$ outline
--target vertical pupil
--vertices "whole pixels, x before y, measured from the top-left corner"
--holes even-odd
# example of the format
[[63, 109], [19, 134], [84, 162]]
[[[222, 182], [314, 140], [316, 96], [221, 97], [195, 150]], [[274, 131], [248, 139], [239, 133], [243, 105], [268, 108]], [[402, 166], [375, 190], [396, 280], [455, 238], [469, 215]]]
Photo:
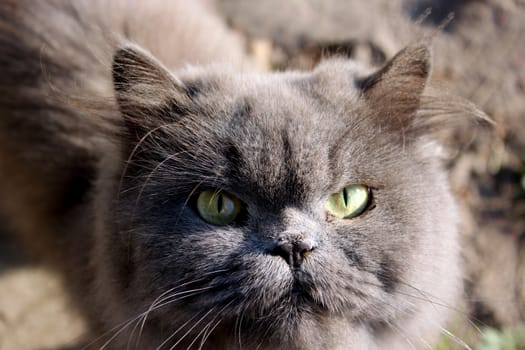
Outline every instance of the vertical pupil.
[[218, 194], [217, 205], [218, 213], [221, 213], [223, 210], [223, 198], [222, 194]]
[[349, 206], [348, 205], [348, 196], [347, 189], [345, 188], [343, 188], [342, 195], [343, 195], [343, 199], [345, 207]]

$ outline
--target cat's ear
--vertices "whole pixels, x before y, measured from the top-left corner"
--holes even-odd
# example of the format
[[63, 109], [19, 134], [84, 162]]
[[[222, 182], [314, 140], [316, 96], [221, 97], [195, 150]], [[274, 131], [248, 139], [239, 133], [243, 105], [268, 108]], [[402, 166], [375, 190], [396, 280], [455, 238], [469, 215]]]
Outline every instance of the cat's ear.
[[112, 72], [115, 94], [118, 105], [128, 127], [132, 133], [139, 137], [147, 131], [173, 120], [178, 108], [189, 103], [190, 99], [183, 84], [149, 53], [137, 46], [131, 44], [117, 50], [113, 59]]
[[364, 97], [371, 109], [377, 117], [382, 119], [380, 124], [400, 129], [405, 129], [412, 123], [420, 104], [421, 97], [430, 73], [430, 52], [427, 46], [423, 45], [416, 45], [407, 47], [401, 51], [390, 60], [380, 69], [374, 73], [358, 81], [358, 85], [361, 90]]

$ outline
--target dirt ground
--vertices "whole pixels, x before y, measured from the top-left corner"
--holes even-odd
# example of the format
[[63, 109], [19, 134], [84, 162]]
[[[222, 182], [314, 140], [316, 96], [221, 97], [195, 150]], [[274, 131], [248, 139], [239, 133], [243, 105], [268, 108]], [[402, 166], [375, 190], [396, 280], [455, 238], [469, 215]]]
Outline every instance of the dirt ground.
[[[366, 0], [300, 0], [280, 1], [217, 0], [221, 12], [232, 26], [246, 37], [247, 47], [263, 69], [310, 68], [323, 56], [334, 54], [345, 55], [378, 65], [405, 45], [432, 36], [434, 57], [433, 78], [453, 93], [471, 99], [497, 123], [493, 128], [459, 119], [454, 135], [443, 135], [453, 155], [450, 159], [451, 183], [462, 209], [463, 250], [466, 273], [465, 304], [458, 318], [470, 329], [474, 328], [464, 320], [466, 314], [480, 326], [513, 327], [525, 323], [525, 195], [519, 180], [525, 167], [525, 47], [525, 0]], [[68, 305], [57, 277], [46, 271], [29, 263], [21, 254], [19, 249], [0, 231], [0, 350], [51, 349], [72, 344], [83, 332], [83, 323]], [[448, 17], [452, 10], [455, 18]]]

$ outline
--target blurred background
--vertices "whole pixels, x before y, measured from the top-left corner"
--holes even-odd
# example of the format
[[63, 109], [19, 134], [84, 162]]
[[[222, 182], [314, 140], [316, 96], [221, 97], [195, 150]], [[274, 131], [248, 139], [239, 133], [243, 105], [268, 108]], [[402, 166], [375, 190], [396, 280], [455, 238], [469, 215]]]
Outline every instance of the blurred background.
[[[215, 0], [216, 8], [229, 24], [246, 41], [246, 49], [262, 70], [311, 69], [321, 58], [333, 55], [343, 55], [378, 66], [406, 45], [424, 38], [433, 38], [433, 80], [453, 93], [471, 100], [495, 121], [494, 127], [459, 119], [453, 135], [442, 135], [452, 153], [448, 163], [452, 187], [460, 204], [464, 267], [466, 274], [464, 302], [455, 308], [456, 318], [446, 327], [449, 332], [436, 349], [525, 350], [525, 0], [252, 0]], [[0, 219], [0, 349], [42, 349], [63, 346], [73, 342], [82, 333], [83, 323], [68, 306], [56, 277], [30, 263], [5, 233], [8, 229]]]

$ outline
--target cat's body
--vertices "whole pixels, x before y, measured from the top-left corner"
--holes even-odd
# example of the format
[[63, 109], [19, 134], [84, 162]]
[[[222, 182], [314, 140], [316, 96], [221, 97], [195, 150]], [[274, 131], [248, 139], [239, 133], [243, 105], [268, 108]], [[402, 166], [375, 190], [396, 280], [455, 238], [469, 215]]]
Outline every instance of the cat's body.
[[[417, 112], [428, 73], [428, 50], [417, 46], [403, 51], [380, 72], [365, 78], [367, 70], [352, 62], [332, 59], [310, 73], [239, 73], [248, 66], [238, 43], [217, 19], [203, 7], [184, 1], [115, 1], [107, 8], [103, 1], [8, 1], [0, 4], [0, 208], [19, 237], [63, 273], [67, 285], [92, 326], [91, 340], [103, 335], [92, 347], [155, 349], [162, 344], [162, 348], [243, 349], [390, 349], [425, 348], [440, 332], [460, 290], [455, 208], [435, 145], [426, 134], [427, 126]], [[221, 190], [236, 196], [243, 205], [243, 218], [231, 225], [213, 226], [200, 219], [192, 199], [202, 190]], [[324, 202], [333, 193], [350, 184], [367, 185], [372, 194], [365, 212], [352, 219], [337, 219], [327, 214]], [[308, 243], [308, 251], [297, 266], [275, 253], [281, 242]], [[159, 62], [131, 41], [152, 52]], [[172, 76], [162, 65], [174, 70]]]

